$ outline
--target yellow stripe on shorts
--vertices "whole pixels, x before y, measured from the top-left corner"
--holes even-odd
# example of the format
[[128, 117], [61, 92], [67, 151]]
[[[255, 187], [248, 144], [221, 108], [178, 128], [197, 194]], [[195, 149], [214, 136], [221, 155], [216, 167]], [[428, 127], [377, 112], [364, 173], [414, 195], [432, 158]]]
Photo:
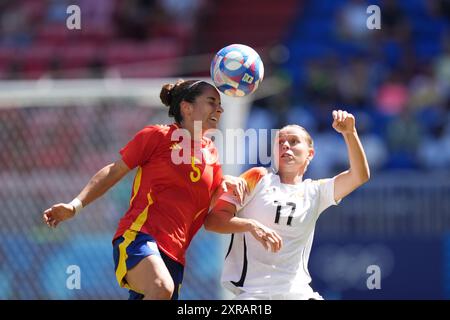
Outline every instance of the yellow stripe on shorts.
[[[127, 252], [127, 247], [135, 240], [138, 233], [147, 219], [148, 215], [148, 211], [149, 207], [153, 204], [153, 200], [149, 192], [147, 195], [148, 200], [148, 204], [144, 210], [140, 213], [129, 229], [124, 232], [123, 236], [124, 240], [119, 246], [119, 260], [118, 265], [116, 271], [116, 278], [120, 286], [129, 289], [131, 289], [126, 282], [124, 278], [127, 272], [126, 261], [128, 257]], [[137, 292], [140, 293], [134, 289], [132, 289]]]

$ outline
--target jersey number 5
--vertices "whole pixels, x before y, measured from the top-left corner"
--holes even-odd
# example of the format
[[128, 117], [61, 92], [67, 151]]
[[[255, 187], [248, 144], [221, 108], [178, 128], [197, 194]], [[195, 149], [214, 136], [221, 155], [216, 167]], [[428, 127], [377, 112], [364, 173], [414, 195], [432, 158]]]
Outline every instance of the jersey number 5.
[[286, 205], [281, 204], [279, 201], [274, 201], [274, 202], [277, 206], [276, 214], [275, 219], [275, 223], [279, 224], [279, 222], [281, 214], [281, 209], [284, 207], [290, 207], [291, 209], [291, 211], [288, 217], [287, 221], [287, 225], [290, 226], [296, 209], [296, 204], [292, 202], [287, 202]]
[[201, 175], [201, 171], [200, 170], [196, 165], [196, 160], [199, 160], [192, 156], [191, 159], [191, 164], [193, 171], [190, 171], [190, 179], [192, 182], [196, 182], [200, 180]]

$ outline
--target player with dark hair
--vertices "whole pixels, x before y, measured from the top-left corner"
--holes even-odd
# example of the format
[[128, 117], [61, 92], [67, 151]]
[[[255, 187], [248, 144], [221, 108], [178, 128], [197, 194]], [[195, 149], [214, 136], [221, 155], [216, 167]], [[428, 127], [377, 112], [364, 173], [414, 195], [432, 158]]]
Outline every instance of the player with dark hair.
[[[121, 286], [130, 289], [130, 299], [177, 299], [180, 286], [182, 281], [185, 261], [185, 253], [192, 239], [202, 225], [210, 207], [213, 196], [228, 187], [242, 198], [246, 187], [244, 179], [223, 176], [215, 145], [203, 134], [210, 129], [216, 129], [223, 111], [220, 96], [216, 88], [205, 81], [180, 80], [173, 84], [163, 85], [160, 95], [162, 103], [169, 107], [169, 116], [175, 118], [175, 123], [168, 125], [150, 125], [139, 131], [120, 151], [121, 159], [104, 167], [94, 175], [80, 193], [72, 202], [55, 204], [44, 212], [43, 216], [45, 223], [54, 228], [61, 222], [74, 217], [83, 208], [101, 196], [133, 169], [138, 168], [133, 184], [129, 209], [121, 219], [113, 239], [113, 250], [117, 280]], [[174, 155], [188, 156], [188, 162], [176, 163], [173, 160]], [[195, 128], [195, 124], [201, 124], [201, 128]]]

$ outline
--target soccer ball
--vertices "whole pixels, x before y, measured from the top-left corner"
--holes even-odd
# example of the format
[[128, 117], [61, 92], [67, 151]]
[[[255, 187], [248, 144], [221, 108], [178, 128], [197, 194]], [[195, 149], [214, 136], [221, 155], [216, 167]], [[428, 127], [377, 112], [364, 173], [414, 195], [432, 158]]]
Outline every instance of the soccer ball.
[[264, 76], [264, 67], [261, 58], [255, 50], [248, 46], [240, 44], [231, 44], [218, 51], [211, 63], [210, 71], [212, 80], [217, 88], [226, 95], [234, 97], [240, 97], [248, 95], [254, 92], [258, 87]]

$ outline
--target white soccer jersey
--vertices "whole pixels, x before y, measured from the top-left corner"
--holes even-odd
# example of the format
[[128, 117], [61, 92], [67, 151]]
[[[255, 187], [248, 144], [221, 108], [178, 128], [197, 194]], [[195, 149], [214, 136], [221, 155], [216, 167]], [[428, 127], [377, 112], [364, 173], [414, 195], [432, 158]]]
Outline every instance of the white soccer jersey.
[[296, 185], [282, 184], [277, 174], [266, 168], [253, 168], [242, 175], [249, 185], [251, 192], [242, 206], [229, 194], [222, 195], [221, 199], [232, 203], [237, 207], [237, 217], [254, 219], [277, 232], [283, 240], [283, 247], [278, 253], [267, 251], [249, 232], [232, 234], [230, 245], [225, 260], [222, 276], [222, 284], [236, 295], [238, 299], [256, 298], [269, 299], [298, 299], [321, 298], [309, 285], [311, 279], [307, 266], [313, 240], [315, 225], [320, 213], [330, 206], [337, 204], [334, 199], [334, 179], [313, 180], [307, 179]]

